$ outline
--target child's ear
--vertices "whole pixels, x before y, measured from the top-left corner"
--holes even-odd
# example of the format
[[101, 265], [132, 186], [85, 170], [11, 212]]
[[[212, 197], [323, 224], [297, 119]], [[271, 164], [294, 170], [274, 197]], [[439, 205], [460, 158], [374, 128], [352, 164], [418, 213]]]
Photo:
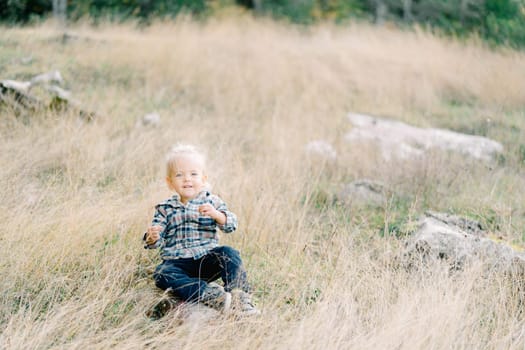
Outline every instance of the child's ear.
[[171, 178], [168, 176], [165, 178], [166, 182], [167, 185], [170, 190], [174, 190], [174, 188]]

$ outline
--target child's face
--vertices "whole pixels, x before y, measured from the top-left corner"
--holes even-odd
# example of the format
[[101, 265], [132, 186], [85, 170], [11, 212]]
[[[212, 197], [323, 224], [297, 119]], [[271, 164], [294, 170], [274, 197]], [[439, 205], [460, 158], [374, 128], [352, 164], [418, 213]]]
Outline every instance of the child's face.
[[171, 175], [166, 178], [167, 183], [170, 189], [176, 191], [180, 196], [181, 202], [185, 204], [190, 200], [197, 196], [198, 193], [202, 190], [207, 179], [203, 169], [203, 165], [198, 161], [187, 156], [180, 156], [175, 162], [175, 168], [172, 170]]

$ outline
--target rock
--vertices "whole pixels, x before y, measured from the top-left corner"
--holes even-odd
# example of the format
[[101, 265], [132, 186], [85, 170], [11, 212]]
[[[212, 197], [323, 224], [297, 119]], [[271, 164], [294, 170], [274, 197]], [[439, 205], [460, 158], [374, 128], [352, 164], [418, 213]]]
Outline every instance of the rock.
[[174, 296], [169, 291], [160, 295], [158, 299], [145, 311], [145, 316], [152, 320], [158, 320], [171, 314], [174, 317], [178, 320], [180, 324], [189, 322], [190, 323], [202, 323], [216, 319], [220, 314], [220, 312], [214, 309], [207, 307], [200, 303], [189, 302], [185, 302]]
[[183, 314], [185, 322], [197, 324], [202, 324], [216, 319], [221, 315], [218, 311], [198, 303], [186, 303], [186, 309]]
[[31, 56], [25, 56], [20, 59], [20, 63], [26, 65], [28, 65], [32, 63], [33, 61], [33, 57]]
[[28, 65], [32, 64], [34, 60], [33, 56], [30, 55], [28, 56], [14, 58], [11, 60], [10, 61], [11, 64], [15, 64]]
[[386, 188], [382, 183], [366, 179], [360, 179], [362, 180], [357, 180], [345, 185], [337, 195], [337, 201], [346, 205], [365, 205], [377, 207], [383, 207], [387, 201]]
[[155, 112], [153, 112], [145, 115], [137, 121], [136, 126], [137, 127], [146, 127], [150, 126], [152, 127], [156, 127], [160, 125], [161, 118], [159, 114]]
[[310, 142], [305, 145], [305, 150], [308, 155], [318, 157], [331, 161], [335, 161], [337, 157], [337, 153], [331, 144], [326, 141], [322, 140], [315, 140]]
[[422, 156], [427, 152], [433, 149], [456, 152], [473, 158], [477, 160], [490, 161], [497, 155], [503, 153], [503, 146], [499, 143], [484, 137], [464, 134], [443, 129], [431, 128], [419, 128], [401, 122], [359, 114], [349, 113], [348, 118], [354, 127], [344, 138], [350, 143], [370, 142], [377, 145], [384, 159], [389, 160], [393, 158], [407, 159], [416, 158]]
[[516, 272], [525, 273], [525, 254], [517, 251], [507, 244], [497, 242], [489, 238], [487, 233], [478, 222], [469, 219], [447, 214], [429, 212], [420, 218], [416, 229], [408, 240], [404, 253], [404, 259], [407, 266], [413, 266], [417, 262], [422, 262], [427, 265], [439, 261], [447, 262], [452, 269], [460, 269], [469, 264], [481, 263], [486, 269], [512, 273]]
[[427, 217], [432, 218], [448, 226], [457, 227], [466, 232], [473, 235], [481, 237], [486, 236], [487, 232], [480, 222], [470, 219], [458, 216], [445, 213], [434, 212], [432, 211], [427, 211], [425, 214]]

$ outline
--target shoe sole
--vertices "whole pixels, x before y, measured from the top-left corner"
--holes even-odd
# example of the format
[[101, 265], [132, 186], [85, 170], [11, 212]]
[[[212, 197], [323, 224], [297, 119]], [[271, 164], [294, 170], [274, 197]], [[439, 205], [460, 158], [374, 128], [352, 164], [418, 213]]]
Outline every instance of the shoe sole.
[[224, 306], [223, 304], [222, 312], [227, 313], [230, 311], [232, 301], [232, 297], [231, 293], [227, 292], [225, 294]]
[[[227, 313], [230, 311], [232, 303], [232, 296], [229, 292], [225, 292], [221, 298], [220, 299], [216, 299], [213, 303], [201, 301], [203, 305], [216, 310], [223, 313]], [[221, 305], [216, 305], [218, 304], [218, 300], [221, 300]]]
[[164, 317], [166, 315], [172, 310], [173, 310], [175, 306], [175, 302], [170, 300], [165, 299], [160, 301], [151, 308], [150, 310], [146, 311], [146, 316], [151, 319], [153, 320], [157, 320]]
[[261, 315], [261, 311], [256, 309], [253, 309], [249, 310], [241, 310], [237, 311], [236, 315], [240, 317], [248, 317], [257, 316]]

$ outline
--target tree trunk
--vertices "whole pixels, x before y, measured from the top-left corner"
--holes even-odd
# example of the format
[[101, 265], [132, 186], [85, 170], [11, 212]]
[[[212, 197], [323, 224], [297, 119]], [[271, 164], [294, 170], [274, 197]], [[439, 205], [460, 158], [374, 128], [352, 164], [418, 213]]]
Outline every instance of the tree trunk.
[[253, 0], [254, 12], [258, 14], [262, 13], [262, 6], [263, 0]]
[[384, 0], [375, 0], [376, 6], [375, 21], [377, 25], [381, 25], [384, 23], [386, 15], [387, 15], [388, 9], [387, 5]]
[[410, 22], [413, 20], [412, 9], [412, 0], [403, 0], [403, 13], [404, 21], [406, 22]]
[[52, 1], [53, 11], [53, 15], [59, 26], [63, 29], [64, 29], [66, 25], [67, 15], [67, 0], [54, 0]]
[[465, 25], [465, 21], [467, 16], [468, 16], [467, 12], [468, 10], [469, 0], [461, 0], [460, 7], [460, 21], [463, 27]]

